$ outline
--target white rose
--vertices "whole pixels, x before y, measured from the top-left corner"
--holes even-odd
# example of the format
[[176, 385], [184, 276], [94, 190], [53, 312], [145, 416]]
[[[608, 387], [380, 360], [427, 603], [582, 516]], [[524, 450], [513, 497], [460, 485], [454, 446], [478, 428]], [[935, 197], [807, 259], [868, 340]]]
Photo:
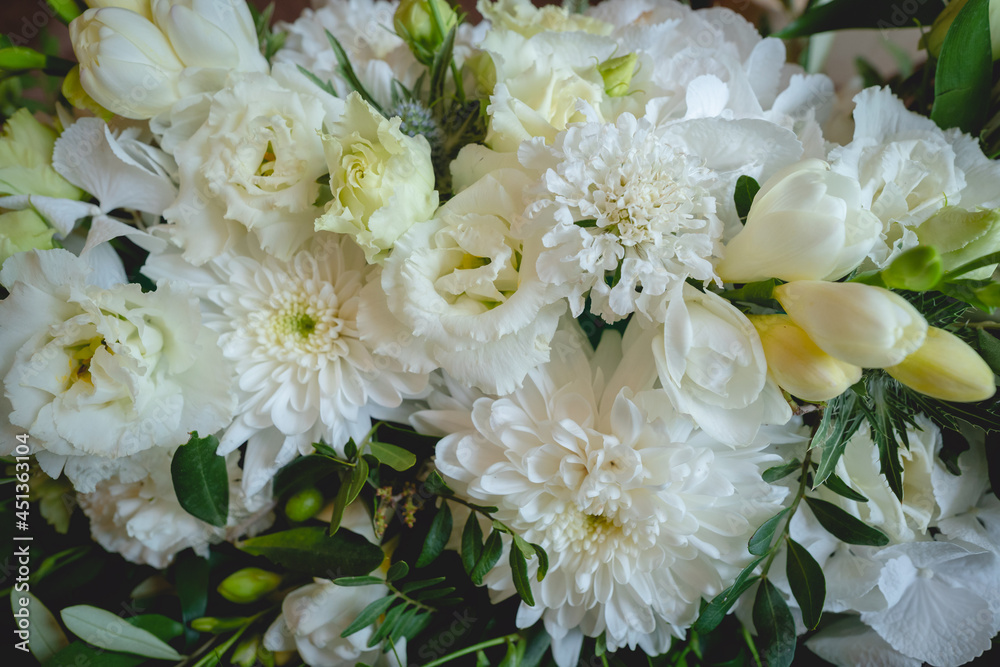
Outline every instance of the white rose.
[[835, 280], [844, 276], [860, 264], [878, 239], [882, 224], [871, 212], [862, 209], [860, 186], [856, 180], [831, 172], [828, 164], [820, 160], [810, 159], [786, 167], [766, 181], [754, 199], [744, 228], [726, 244], [724, 258], [717, 264], [717, 272], [724, 281], [744, 283], [775, 277], [785, 280]]
[[177, 101], [188, 95], [221, 88], [229, 71], [266, 72], [269, 65], [260, 53], [253, 20], [244, 0], [153, 0], [149, 3], [101, 3], [115, 5], [88, 9], [70, 24], [71, 41], [80, 64], [80, 81], [87, 93], [98, 103], [117, 114], [130, 118], [145, 119], [166, 111]]
[[400, 118], [385, 119], [355, 91], [347, 99], [343, 116], [333, 124], [331, 134], [323, 136], [323, 142], [330, 174], [330, 188], [333, 198], [322, 217], [316, 219], [315, 230], [327, 230], [350, 235], [364, 251], [368, 262], [382, 262], [398, 238], [415, 223], [431, 218], [438, 205], [430, 147], [425, 137], [407, 137], [400, 130]]
[[774, 295], [791, 318], [825, 352], [845, 362], [864, 368], [881, 368], [898, 364], [922, 345], [926, 336], [928, 325], [922, 315], [902, 297], [886, 289], [858, 283], [841, 283], [803, 280], [781, 285], [775, 288]]
[[[57, 472], [67, 457], [91, 455], [113, 459], [156, 447], [173, 447], [187, 442], [190, 431], [213, 433], [228, 423], [236, 406], [231, 387], [232, 369], [223, 358], [214, 333], [202, 324], [196, 300], [168, 284], [153, 292], [143, 294], [138, 285], [118, 285], [106, 290], [87, 284], [90, 270], [85, 262], [63, 249], [22, 253], [5, 261], [0, 281], [11, 293], [0, 305], [0, 372], [5, 390], [3, 410], [13, 426], [27, 430], [41, 462], [44, 457], [49, 470]], [[4, 447], [15, 441], [10, 435]]]
[[295, 81], [282, 68], [276, 68], [275, 79], [261, 74], [238, 75], [232, 86], [213, 96], [208, 116], [200, 128], [175, 150], [180, 182], [178, 197], [163, 215], [174, 224], [174, 236], [185, 249], [185, 258], [199, 264], [219, 255], [248, 230], [255, 234], [264, 250], [286, 260], [314, 234], [314, 221], [321, 210], [314, 205], [322, 192], [316, 180], [327, 172], [319, 133], [329, 115], [336, 114], [341, 104], [315, 88], [314, 93], [297, 90]]
[[678, 411], [688, 415], [707, 433], [721, 442], [736, 446], [751, 442], [762, 424], [783, 424], [791, 418], [791, 411], [777, 386], [767, 378], [767, 364], [758, 334], [748, 319], [725, 299], [709, 292], [702, 292], [685, 283], [682, 293], [673, 295], [667, 307], [662, 333], [653, 338], [652, 348], [660, 381]]
[[[371, 282], [363, 293], [360, 314], [361, 330], [376, 343], [376, 351], [397, 356], [406, 367], [427, 370], [440, 366], [459, 381], [493, 393], [508, 393], [520, 385], [528, 371], [549, 359], [549, 345], [565, 305], [558, 293], [538, 280], [535, 267], [540, 242], [524, 243], [510, 235], [511, 220], [523, 210], [522, 193], [531, 180], [521, 170], [503, 169], [486, 176], [448, 202], [431, 221], [416, 224], [397, 242], [383, 269], [381, 287]], [[380, 304], [386, 299], [390, 313]]]

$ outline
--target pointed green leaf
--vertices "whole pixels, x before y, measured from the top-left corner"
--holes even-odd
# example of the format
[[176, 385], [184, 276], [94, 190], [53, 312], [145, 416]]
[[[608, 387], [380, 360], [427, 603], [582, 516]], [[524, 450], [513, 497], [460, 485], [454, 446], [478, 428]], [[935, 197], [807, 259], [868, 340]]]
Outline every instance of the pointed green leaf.
[[483, 550], [483, 536], [476, 512], [470, 512], [463, 531], [461, 545], [461, 557], [466, 573], [470, 575]]
[[734, 195], [734, 200], [737, 211], [741, 221], [745, 223], [753, 201], [760, 189], [759, 183], [751, 177], [746, 175], [742, 175], [737, 179]]
[[376, 621], [380, 615], [386, 612], [396, 599], [395, 595], [391, 595], [376, 600], [365, 607], [362, 611], [348, 627], [342, 632], [340, 636], [345, 638], [367, 627]]
[[761, 556], [769, 552], [773, 538], [779, 524], [789, 512], [791, 508], [784, 508], [766, 521], [757, 529], [751, 537], [748, 543], [748, 549], [750, 553], [757, 556]]
[[409, 567], [405, 561], [398, 561], [389, 568], [386, 574], [386, 581], [395, 581], [406, 576], [409, 571]]
[[193, 516], [216, 527], [225, 527], [227, 520], [229, 505], [229, 484], [225, 457], [215, 454], [219, 444], [216, 437], [211, 435], [201, 439], [195, 431], [188, 443], [177, 449], [171, 462], [171, 475], [176, 496], [182, 508]]
[[537, 579], [539, 582], [543, 580], [548, 570], [548, 557], [546, 552], [540, 545], [533, 543], [530, 544], [539, 560], [539, 566], [537, 572]]
[[385, 580], [381, 578], [372, 576], [359, 576], [355, 577], [341, 577], [333, 580], [332, 583], [344, 587], [351, 587], [364, 586], [378, 584], [384, 584]]
[[443, 550], [450, 538], [453, 522], [451, 511], [446, 500], [442, 500], [441, 506], [431, 523], [430, 528], [415, 565], [419, 568], [425, 567], [435, 560]]
[[502, 553], [502, 541], [500, 532], [493, 530], [486, 540], [481, 556], [477, 561], [470, 576], [471, 579], [477, 586], [482, 584], [483, 578], [493, 567], [499, 559]]
[[866, 524], [835, 505], [829, 502], [806, 496], [805, 499], [817, 520], [831, 534], [841, 540], [850, 544], [873, 546], [886, 546], [889, 542], [889, 538], [881, 531]]
[[992, 78], [992, 55], [989, 0], [969, 0], [961, 9], [949, 28], [940, 52], [934, 78], [935, 96], [930, 118], [943, 129], [955, 127], [976, 137], [985, 123], [989, 107]]
[[134, 626], [147, 631], [151, 633], [163, 641], [167, 642], [183, 634], [185, 628], [182, 624], [169, 617], [159, 614], [143, 614], [126, 618], [125, 620]]
[[509, 552], [509, 563], [511, 568], [514, 585], [518, 593], [527, 605], [534, 606], [534, 601], [529, 579], [527, 575], [527, 565], [526, 560], [522, 552], [518, 549], [512, 547]]
[[715, 596], [701, 612], [693, 627], [698, 633], [705, 633], [710, 632], [716, 628], [739, 598], [760, 577], [752, 575], [755, 568], [764, 560], [766, 556], [760, 556], [747, 565], [738, 576], [732, 585]]
[[88, 643], [106, 650], [130, 653], [147, 657], [168, 660], [180, 660], [184, 658], [177, 651], [148, 631], [132, 626], [119, 616], [108, 611], [87, 605], [77, 605], [66, 608], [61, 611], [62, 620], [69, 630]]
[[366, 646], [370, 648], [379, 644], [392, 631], [409, 604], [403, 603], [394, 606], [390, 609], [376, 631], [369, 639]]
[[768, 483], [773, 483], [780, 480], [796, 471], [800, 469], [802, 465], [798, 459], [791, 460], [793, 461], [766, 469], [762, 474], [763, 480]]
[[791, 590], [801, 609], [804, 624], [809, 629], [815, 629], [821, 617], [826, 594], [825, 577], [822, 569], [809, 552], [803, 547], [789, 537], [786, 541], [788, 545], [786, 567], [786, 573]]
[[401, 447], [395, 445], [374, 441], [369, 442], [369, 449], [374, 456], [382, 463], [398, 471], [404, 471], [414, 466], [416, 462], [416, 458], [413, 453]]
[[757, 634], [756, 644], [761, 658], [761, 662], [769, 667], [786, 667], [792, 664], [796, 645], [795, 623], [788, 607], [781, 594], [769, 580], [763, 578], [753, 605], [752, 615]]
[[852, 489], [840, 478], [836, 474], [831, 474], [825, 481], [823, 485], [830, 490], [839, 495], [848, 499], [858, 502], [868, 502], [868, 498]]
[[326, 36], [337, 60], [342, 75], [350, 87], [360, 94], [363, 99], [375, 109], [381, 115], [383, 111], [378, 103], [365, 88], [357, 76], [350, 62], [350, 59], [340, 43], [333, 34], [326, 30]]
[[454, 495], [454, 492], [450, 489], [441, 476], [439, 472], [435, 470], [430, 473], [424, 482], [425, 488], [431, 493], [437, 495]]
[[332, 579], [342, 576], [359, 576], [367, 574], [382, 564], [384, 556], [381, 548], [367, 541], [364, 537], [345, 529], [332, 536], [328, 536], [324, 528], [319, 526], [297, 528], [245, 540], [240, 547], [244, 552], [265, 557], [281, 566], [317, 577]]
[[409, 582], [400, 586], [399, 590], [404, 593], [408, 593], [439, 584], [447, 580], [445, 576], [431, 579]]

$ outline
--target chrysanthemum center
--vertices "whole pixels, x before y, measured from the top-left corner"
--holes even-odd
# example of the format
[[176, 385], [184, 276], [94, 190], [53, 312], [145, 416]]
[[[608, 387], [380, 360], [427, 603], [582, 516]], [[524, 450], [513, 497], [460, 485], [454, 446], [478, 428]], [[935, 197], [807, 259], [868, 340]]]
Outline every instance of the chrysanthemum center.
[[283, 290], [270, 295], [265, 307], [249, 314], [247, 323], [250, 335], [255, 338], [260, 348], [269, 350], [280, 358], [312, 364], [307, 358], [322, 357], [330, 359], [346, 356], [348, 351], [344, 338], [356, 335], [350, 325], [340, 316], [340, 302], [330, 285], [318, 290], [316, 284], [294, 284]]

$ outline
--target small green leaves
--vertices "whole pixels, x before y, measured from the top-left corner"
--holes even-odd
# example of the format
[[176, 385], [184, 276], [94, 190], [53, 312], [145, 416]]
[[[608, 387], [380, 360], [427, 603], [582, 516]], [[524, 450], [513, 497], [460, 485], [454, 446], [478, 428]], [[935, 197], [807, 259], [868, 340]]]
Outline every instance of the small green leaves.
[[378, 103], [365, 88], [357, 76], [350, 62], [348, 55], [340, 43], [333, 34], [326, 30], [326, 36], [337, 60], [341, 75], [352, 89], [359, 93], [363, 99], [375, 109], [378, 113], [382, 114], [383, 110]]
[[766, 556], [760, 556], [747, 565], [741, 572], [731, 586], [718, 594], [701, 612], [693, 627], [696, 632], [703, 633], [710, 632], [716, 628], [741, 595], [760, 578], [751, 574], [763, 560]]
[[425, 489], [430, 493], [437, 495], [453, 495], [453, 491], [447, 485], [439, 473], [435, 470], [430, 473], [424, 482]]
[[166, 660], [180, 660], [184, 658], [177, 651], [148, 631], [132, 625], [117, 615], [105, 610], [86, 605], [79, 605], [62, 609], [61, 614], [62, 620], [69, 630], [90, 644], [111, 651], [117, 651]]
[[817, 520], [826, 530], [839, 539], [850, 544], [873, 546], [884, 546], [889, 543], [889, 539], [883, 532], [867, 525], [832, 503], [807, 496], [805, 499]]
[[349, 530], [339, 531], [336, 535], [328, 536], [324, 528], [320, 526], [293, 529], [248, 539], [239, 547], [248, 553], [265, 557], [279, 565], [314, 576], [330, 578], [333, 572], [343, 576], [358, 576], [368, 574], [382, 563], [384, 556], [382, 549]]
[[176, 450], [171, 463], [171, 475], [176, 496], [183, 509], [193, 516], [216, 527], [222, 527], [226, 525], [229, 506], [229, 484], [225, 458], [216, 454], [219, 442], [213, 435], [201, 439], [195, 431], [188, 442]]
[[403, 448], [390, 444], [376, 441], [372, 441], [367, 444], [372, 455], [381, 463], [387, 465], [397, 471], [404, 471], [414, 466], [416, 462], [416, 458], [414, 454]]
[[786, 574], [793, 594], [800, 607], [804, 623], [808, 629], [814, 629], [818, 624], [821, 617], [826, 592], [824, 571], [807, 550], [791, 538], [787, 538], [787, 548]]
[[786, 603], [777, 588], [768, 579], [763, 579], [754, 602], [752, 613], [754, 625], [757, 631], [757, 645], [762, 663], [770, 667], [786, 667], [791, 664], [795, 653], [796, 641], [795, 623]]
[[735, 189], [734, 196], [734, 202], [741, 222], [745, 223], [747, 219], [752, 203], [760, 188], [758, 182], [750, 176], [743, 175], [738, 178]]
[[379, 599], [369, 604], [340, 635], [345, 638], [367, 627], [376, 621], [380, 615], [387, 611], [396, 599], [393, 595]]
[[774, 535], [780, 523], [789, 513], [792, 508], [788, 507], [781, 510], [762, 524], [754, 533], [751, 537], [748, 544], [748, 549], [752, 555], [761, 556], [767, 554], [770, 550]]
[[416, 568], [426, 567], [440, 555], [448, 541], [451, 534], [453, 522], [452, 515], [447, 501], [442, 499], [442, 504], [431, 523], [428, 533], [416, 562]]
[[768, 483], [774, 483], [788, 476], [801, 468], [802, 464], [797, 458], [792, 461], [766, 469], [762, 474], [763, 480]]
[[347, 471], [341, 471], [341, 485], [334, 500], [333, 511], [328, 530], [329, 535], [334, 535], [339, 529], [346, 507], [352, 503], [357, 497], [367, 481], [369, 473], [369, 467], [367, 461], [362, 457], [357, 460], [355, 466]]

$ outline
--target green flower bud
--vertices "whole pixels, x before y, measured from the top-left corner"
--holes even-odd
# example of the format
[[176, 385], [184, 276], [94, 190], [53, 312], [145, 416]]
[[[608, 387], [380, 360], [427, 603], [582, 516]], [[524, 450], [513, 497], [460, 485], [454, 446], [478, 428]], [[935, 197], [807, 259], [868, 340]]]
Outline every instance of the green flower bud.
[[[394, 23], [397, 34], [408, 44], [419, 61], [425, 65], [431, 63], [435, 54], [450, 29], [458, 23], [458, 16], [446, 0], [402, 0], [394, 15]], [[432, 4], [437, 10], [440, 21], [440, 30], [435, 21]]]
[[217, 589], [220, 594], [229, 601], [242, 604], [254, 602], [277, 588], [281, 584], [282, 575], [251, 567], [237, 571], [221, 582]]
[[634, 52], [628, 55], [611, 58], [597, 66], [597, 70], [600, 74], [604, 82], [606, 94], [611, 97], [620, 97], [627, 94], [636, 68], [638, 57]]
[[236, 646], [231, 657], [231, 664], [241, 667], [259, 667], [263, 666], [274, 665], [274, 658], [272, 653], [262, 645], [260, 636], [255, 636], [241, 640]]
[[[933, 246], [940, 252], [942, 269], [946, 273], [974, 260], [996, 251], [1000, 250], [1000, 209], [971, 211], [955, 206], [946, 206], [915, 229], [920, 244]], [[962, 279], [986, 279], [990, 277], [997, 266], [993, 265], [961, 275]]]
[[52, 239], [55, 230], [47, 225], [45, 221], [31, 209], [0, 214], [0, 265], [14, 253], [35, 249], [50, 249], [54, 247]]
[[71, 184], [55, 171], [51, 163], [54, 146], [57, 136], [55, 130], [37, 121], [28, 110], [22, 108], [13, 114], [4, 127], [0, 142], [0, 195], [17, 195], [32, 194], [71, 199], [80, 199], [85, 195], [82, 191]]
[[303, 522], [314, 516], [323, 507], [325, 500], [323, 495], [315, 486], [310, 486], [296, 492], [290, 496], [285, 505], [285, 512], [288, 518], [294, 522]]
[[932, 246], [917, 246], [902, 253], [882, 272], [881, 276], [886, 286], [894, 288], [920, 292], [933, 289], [939, 282], [943, 274], [941, 258], [936, 248]]
[[200, 617], [191, 621], [190, 625], [193, 630], [200, 632], [218, 634], [242, 627], [248, 623], [249, 619], [242, 617], [219, 618], [215, 617]]

